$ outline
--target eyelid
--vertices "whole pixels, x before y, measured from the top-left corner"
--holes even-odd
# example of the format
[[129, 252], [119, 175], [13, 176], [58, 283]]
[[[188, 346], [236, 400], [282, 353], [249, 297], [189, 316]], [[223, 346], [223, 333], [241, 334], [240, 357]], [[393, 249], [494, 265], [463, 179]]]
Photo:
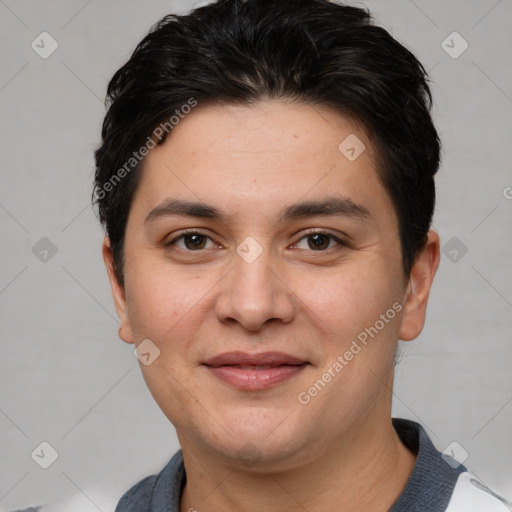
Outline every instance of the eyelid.
[[[170, 240], [168, 242], [164, 241], [163, 245], [166, 247], [170, 246], [175, 245], [177, 241], [188, 235], [196, 234], [202, 236], [211, 240], [214, 244], [219, 245], [212, 237], [204, 232], [200, 229], [196, 228], [188, 228], [180, 232]], [[196, 251], [187, 251], [190, 252], [199, 252], [200, 250]]]
[[[296, 245], [304, 239], [311, 235], [318, 234], [326, 235], [336, 242], [340, 246], [348, 246], [348, 243], [341, 237], [337, 236], [323, 228], [314, 228], [303, 232], [299, 239], [294, 243], [292, 247]], [[177, 241], [188, 235], [196, 234], [205, 237], [218, 246], [219, 244], [209, 235], [198, 228], [189, 228], [182, 231], [168, 242], [164, 242], [164, 247], [175, 245]], [[199, 252], [206, 249], [200, 249], [196, 251], [186, 251], [189, 252]], [[314, 252], [324, 252], [330, 249], [328, 249], [321, 251], [311, 251]]]
[[[338, 244], [338, 246], [343, 246], [347, 247], [349, 245], [347, 241], [343, 239], [343, 237], [338, 236], [328, 231], [324, 228], [314, 228], [309, 230], [308, 230], [302, 234], [302, 235], [294, 245], [296, 245], [304, 239], [311, 235], [320, 234], [328, 236]], [[315, 251], [311, 250], [311, 252], [325, 252], [328, 250], [336, 248], [334, 247], [320, 251]]]

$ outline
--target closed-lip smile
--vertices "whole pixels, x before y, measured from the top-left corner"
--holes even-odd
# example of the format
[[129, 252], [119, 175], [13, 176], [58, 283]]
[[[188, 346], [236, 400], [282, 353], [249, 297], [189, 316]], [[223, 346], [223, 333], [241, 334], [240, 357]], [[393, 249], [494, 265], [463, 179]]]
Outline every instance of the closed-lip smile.
[[203, 363], [214, 376], [232, 386], [244, 390], [259, 390], [271, 388], [297, 375], [310, 363], [303, 359], [281, 352], [265, 352], [252, 354], [241, 351], [233, 351], [220, 354], [208, 359]]

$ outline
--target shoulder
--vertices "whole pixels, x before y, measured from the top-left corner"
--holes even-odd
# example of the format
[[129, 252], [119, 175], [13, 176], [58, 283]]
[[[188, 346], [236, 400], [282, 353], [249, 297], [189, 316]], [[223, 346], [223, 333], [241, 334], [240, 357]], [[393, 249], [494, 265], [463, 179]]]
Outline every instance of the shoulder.
[[153, 475], [145, 478], [128, 490], [121, 498], [114, 512], [143, 512], [150, 511], [151, 503], [153, 492], [157, 478], [157, 475]]
[[389, 512], [418, 512], [426, 510], [430, 512], [512, 512], [512, 505], [485, 486], [474, 475], [471, 471], [448, 455], [441, 452], [435, 447], [424, 428], [419, 424], [413, 421], [393, 418], [393, 424], [402, 442], [409, 450], [417, 455], [415, 466], [402, 492]]
[[506, 500], [487, 488], [484, 484], [480, 483], [476, 477], [469, 472], [462, 472], [458, 478], [455, 486], [446, 512], [510, 512], [512, 508], [507, 507]]
[[125, 493], [120, 500], [114, 512], [158, 512], [164, 510], [176, 511], [179, 510], [180, 497], [186, 480], [186, 476], [184, 468], [182, 452], [179, 449], [159, 474], [149, 476], [140, 481]]

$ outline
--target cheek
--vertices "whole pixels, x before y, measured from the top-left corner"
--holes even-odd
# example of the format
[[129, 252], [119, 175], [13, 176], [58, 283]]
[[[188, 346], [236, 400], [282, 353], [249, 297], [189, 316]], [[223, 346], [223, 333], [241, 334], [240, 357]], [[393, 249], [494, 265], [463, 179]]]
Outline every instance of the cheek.
[[149, 365], [140, 364], [143, 377], [153, 397], [162, 410], [175, 425], [179, 425], [182, 418], [190, 415], [186, 410], [191, 396], [201, 396], [189, 374], [189, 365], [190, 349], [205, 312], [205, 307], [208, 297], [204, 294], [212, 287], [207, 284], [206, 275], [201, 279], [185, 276], [155, 263], [140, 262], [140, 264], [131, 268], [129, 273], [130, 279], [126, 282], [128, 312], [133, 333], [137, 342], [149, 339], [157, 346], [160, 352], [157, 358]]
[[302, 280], [294, 287], [298, 296], [304, 304], [312, 313], [312, 317], [318, 319], [319, 324], [329, 331], [331, 335], [347, 341], [349, 335], [354, 335], [370, 325], [373, 325], [380, 315], [390, 308], [396, 299], [396, 284], [391, 281], [387, 273], [375, 271], [376, 264], [370, 269], [341, 268], [334, 272], [322, 274]]
[[[315, 322], [317, 334], [322, 334], [317, 344], [322, 347], [323, 356], [316, 374], [302, 391], [308, 393], [310, 389], [316, 394], [315, 386], [319, 379], [328, 378], [330, 383], [310, 402], [321, 417], [328, 404], [338, 404], [333, 413], [343, 423], [349, 411], [362, 411], [366, 408], [376, 406], [392, 385], [393, 363], [400, 322], [401, 304], [396, 300], [400, 293], [391, 273], [383, 271], [384, 265], [376, 263], [371, 268], [363, 269], [347, 268], [329, 276], [323, 276], [313, 280], [303, 289], [304, 303], [310, 322]], [[329, 428], [329, 422], [327, 418], [325, 428]]]
[[180, 334], [188, 326], [194, 325], [193, 318], [201, 308], [206, 291], [211, 287], [207, 281], [206, 276], [193, 276], [187, 277], [166, 265], [156, 263], [149, 258], [131, 267], [127, 273], [128, 279], [126, 285], [128, 311], [132, 329], [136, 339], [150, 338], [163, 348], [173, 339], [180, 338]]

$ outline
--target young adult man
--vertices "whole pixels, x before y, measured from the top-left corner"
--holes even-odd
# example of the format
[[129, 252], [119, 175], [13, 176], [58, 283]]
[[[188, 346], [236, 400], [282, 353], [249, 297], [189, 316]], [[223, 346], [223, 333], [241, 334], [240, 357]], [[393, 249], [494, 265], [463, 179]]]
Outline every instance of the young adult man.
[[108, 85], [109, 106], [96, 159], [97, 166], [94, 196], [106, 231], [103, 253], [120, 322], [120, 339], [136, 345], [144, 378], [159, 406], [175, 427], [181, 448], [159, 475], [147, 477], [123, 496], [116, 511], [197, 512], [329, 510], [377, 512], [507, 511], [505, 504], [477, 482], [464, 467], [443, 459], [418, 423], [390, 418], [394, 361], [398, 339], [413, 340], [423, 329], [429, 292], [439, 261], [439, 237], [430, 227], [435, 199], [434, 177], [439, 165], [440, 143], [429, 112], [431, 98], [424, 69], [417, 59], [383, 29], [373, 25], [366, 11], [321, 0], [221, 0], [182, 16], [168, 16], [155, 26]]

